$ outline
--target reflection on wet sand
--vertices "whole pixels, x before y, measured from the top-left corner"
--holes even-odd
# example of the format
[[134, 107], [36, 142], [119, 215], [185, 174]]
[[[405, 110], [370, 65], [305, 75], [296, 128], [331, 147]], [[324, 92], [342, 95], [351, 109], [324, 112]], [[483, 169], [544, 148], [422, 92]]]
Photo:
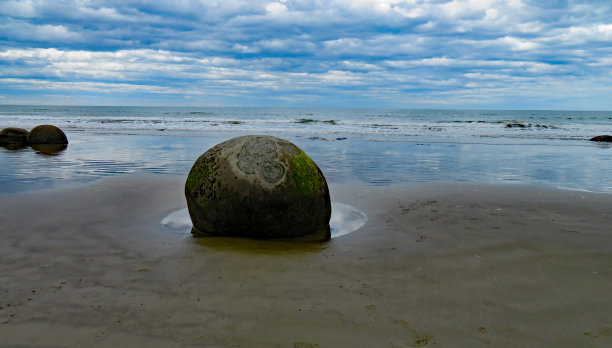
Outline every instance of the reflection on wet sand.
[[57, 155], [61, 152], [65, 150], [68, 146], [65, 144], [32, 144], [31, 147], [35, 150], [37, 154], [48, 155]]
[[[61, 152], [67, 149], [67, 144], [31, 144], [29, 146], [34, 150], [36, 154], [45, 155], [57, 155]], [[29, 148], [27, 144], [4, 144], [0, 146], [3, 148], [10, 151], [23, 150]]]

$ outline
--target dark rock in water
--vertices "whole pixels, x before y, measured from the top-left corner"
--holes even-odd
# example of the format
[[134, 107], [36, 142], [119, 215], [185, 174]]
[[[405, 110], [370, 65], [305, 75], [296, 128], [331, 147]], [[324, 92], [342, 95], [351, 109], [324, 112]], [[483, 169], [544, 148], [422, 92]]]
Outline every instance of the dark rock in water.
[[216, 145], [200, 156], [194, 164], [186, 180], [185, 191], [189, 213], [194, 226], [191, 232], [196, 236], [237, 236], [257, 238], [291, 238], [322, 241], [330, 239], [330, 227], [331, 205], [328, 187], [324, 176], [314, 161], [295, 145], [277, 137], [253, 135], [234, 138]]
[[508, 123], [507, 125], [506, 123], [506, 128], [526, 128], [529, 127], [525, 124], [521, 123]]
[[52, 156], [53, 155], [58, 155], [59, 153], [67, 148], [67, 144], [31, 144], [30, 146], [39, 154]]
[[302, 118], [303, 119], [296, 120], [295, 123], [311, 123], [316, 122], [316, 121], [312, 119], [308, 119]]
[[294, 123], [318, 123], [320, 122], [328, 124], [335, 125], [337, 124], [335, 120], [326, 120], [322, 121], [311, 119], [302, 118], [295, 121]]
[[590, 141], [601, 142], [612, 142], [612, 136], [610, 135], [599, 135], [601, 136], [597, 136], [590, 139]]
[[39, 125], [31, 130], [27, 141], [31, 144], [68, 144], [68, 141], [63, 131], [59, 128], [55, 126], [51, 125]]
[[0, 134], [0, 145], [10, 150], [19, 149], [23, 148], [27, 146], [28, 136], [29, 132], [25, 129], [8, 127], [10, 128], [1, 129]]

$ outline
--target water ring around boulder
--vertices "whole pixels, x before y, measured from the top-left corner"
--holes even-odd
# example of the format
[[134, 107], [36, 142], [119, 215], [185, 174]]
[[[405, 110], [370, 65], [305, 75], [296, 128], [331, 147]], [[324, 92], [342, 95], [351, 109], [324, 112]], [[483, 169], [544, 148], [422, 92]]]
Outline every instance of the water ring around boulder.
[[[331, 202], [332, 212], [330, 220], [331, 234], [331, 238], [337, 238], [355, 231], [364, 226], [367, 220], [367, 216], [362, 212], [348, 205], [341, 203]], [[169, 214], [161, 220], [161, 224], [170, 229], [185, 235], [190, 235], [190, 231], [192, 227], [192, 224], [187, 207], [173, 212]]]
[[351, 206], [342, 203], [332, 202], [332, 214], [330, 219], [331, 235], [332, 238], [336, 238], [353, 232], [364, 226], [367, 220], [367, 215]]

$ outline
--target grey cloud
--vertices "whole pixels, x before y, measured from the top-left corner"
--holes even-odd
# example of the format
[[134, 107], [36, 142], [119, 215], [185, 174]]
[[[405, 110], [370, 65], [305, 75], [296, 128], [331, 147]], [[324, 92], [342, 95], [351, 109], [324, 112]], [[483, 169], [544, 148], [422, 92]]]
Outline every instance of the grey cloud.
[[[580, 87], [580, 94], [591, 85], [599, 94], [612, 79], [608, 72], [612, 62], [612, 11], [609, 1], [454, 0], [450, 1], [333, 0], [329, 1], [283, 0], [222, 0], [209, 1], [191, 0], [163, 1], [99, 0], [17, 1], [9, 0], [0, 3], [0, 79], [20, 79], [19, 88], [27, 89], [28, 81], [42, 80], [31, 88], [51, 86], [56, 89], [86, 86], [88, 91], [108, 89], [109, 84], [119, 83], [123, 92], [130, 93], [129, 84], [145, 86], [143, 93], [224, 93], [228, 98], [248, 95], [269, 96], [261, 100], [316, 100], [361, 94], [378, 103], [410, 101], [479, 102], [478, 94], [503, 102], [532, 93], [552, 93], [546, 100], [554, 100], [558, 91]], [[45, 84], [46, 79], [54, 80], [54, 84]]]
[[49, 41], [63, 43], [71, 42], [74, 43], [82, 41], [82, 34], [75, 31], [71, 31], [69, 27], [61, 24], [32, 24], [22, 20], [9, 18], [2, 24], [0, 24], [0, 37], [10, 38], [17, 41]]

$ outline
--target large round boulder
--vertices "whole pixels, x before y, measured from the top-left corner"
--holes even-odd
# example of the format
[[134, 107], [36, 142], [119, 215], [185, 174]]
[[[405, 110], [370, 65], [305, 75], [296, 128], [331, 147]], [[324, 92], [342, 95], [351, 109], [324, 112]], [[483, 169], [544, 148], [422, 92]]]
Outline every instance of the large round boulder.
[[55, 126], [51, 125], [39, 125], [32, 129], [29, 135], [28, 142], [31, 144], [68, 144], [67, 138], [63, 131], [59, 128]]
[[28, 131], [24, 129], [18, 128], [8, 127], [10, 128], [5, 128], [0, 131], [0, 145], [9, 149], [17, 149], [22, 148], [26, 146], [28, 141]]
[[185, 191], [189, 213], [193, 224], [192, 233], [196, 236], [237, 236], [257, 238], [297, 238], [307, 240], [330, 240], [330, 227], [331, 205], [328, 187], [323, 174], [313, 160], [294, 144], [285, 140], [270, 136], [253, 135], [234, 138], [216, 145], [207, 151], [196, 160], [186, 180]]

